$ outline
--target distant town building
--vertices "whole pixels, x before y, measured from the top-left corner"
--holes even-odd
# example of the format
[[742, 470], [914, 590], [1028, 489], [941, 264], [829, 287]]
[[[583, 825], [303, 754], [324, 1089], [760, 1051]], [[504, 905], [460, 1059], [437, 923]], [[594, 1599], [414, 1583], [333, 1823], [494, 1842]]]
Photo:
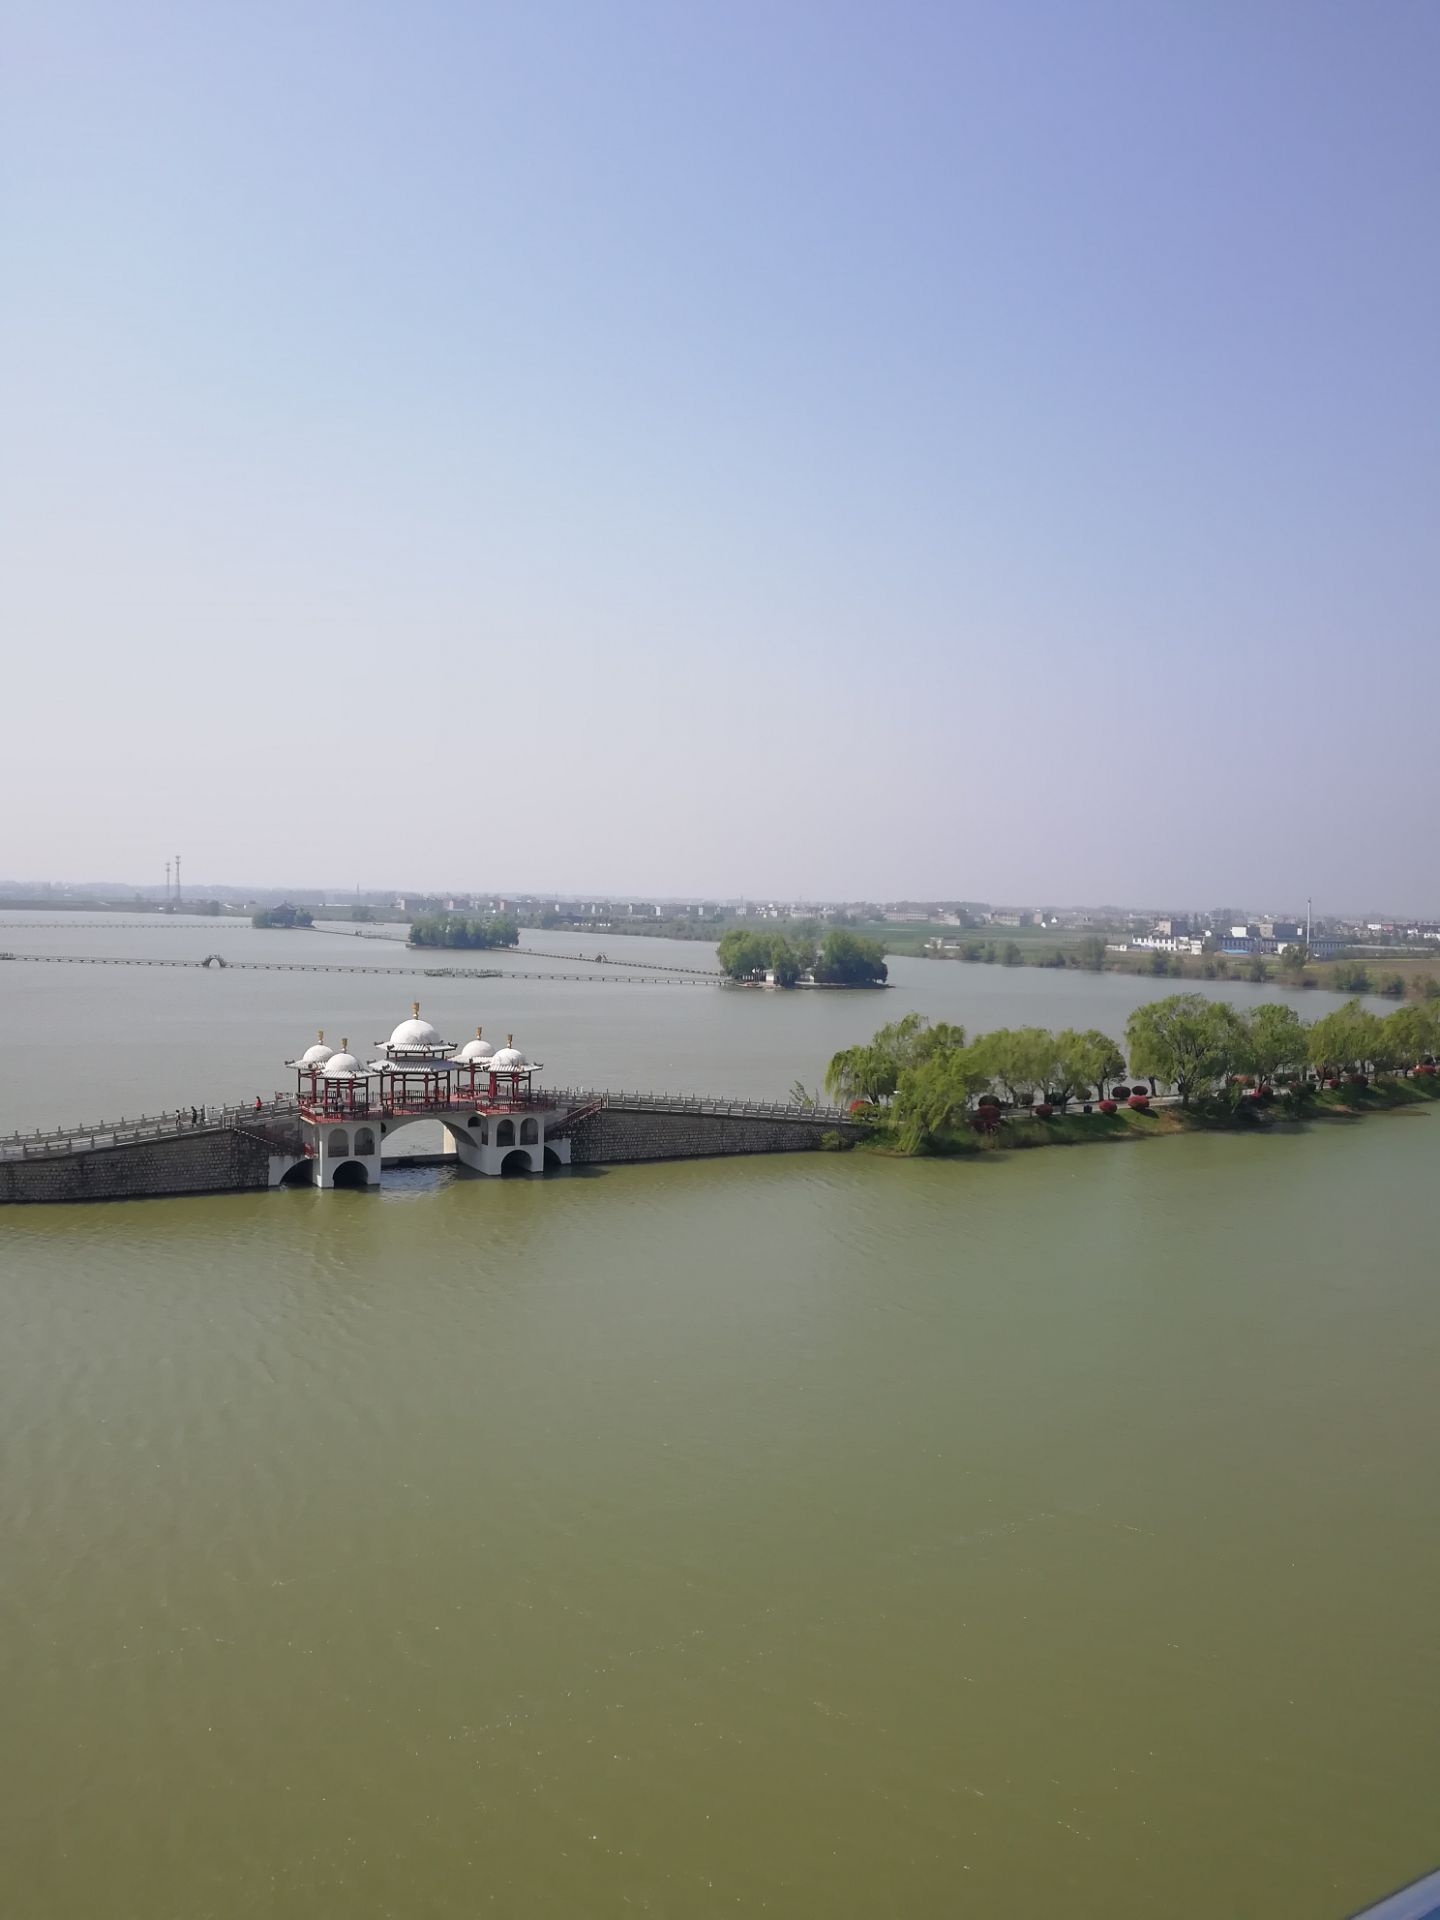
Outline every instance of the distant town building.
[[1136, 936], [1128, 942], [1128, 948], [1198, 955], [1204, 952], [1204, 941], [1202, 937], [1183, 933], [1157, 933]]

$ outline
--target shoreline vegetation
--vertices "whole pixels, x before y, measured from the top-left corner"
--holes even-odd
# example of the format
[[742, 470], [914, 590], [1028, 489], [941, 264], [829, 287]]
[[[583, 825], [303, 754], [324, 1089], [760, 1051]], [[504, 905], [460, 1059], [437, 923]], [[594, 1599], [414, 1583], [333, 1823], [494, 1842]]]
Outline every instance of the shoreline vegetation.
[[[912, 1014], [881, 1028], [869, 1041], [834, 1054], [825, 1076], [825, 1090], [864, 1130], [860, 1146], [903, 1156], [958, 1156], [987, 1151], [1161, 1136], [1183, 1132], [1266, 1128], [1275, 1124], [1417, 1107], [1440, 1097], [1440, 1005], [1426, 1002], [1379, 1017], [1354, 1000], [1309, 1024], [1290, 1007], [1268, 1003], [1245, 1014], [1196, 994], [1181, 994], [1135, 1009], [1126, 1024], [1125, 1049], [1099, 1030], [1000, 1029], [969, 1039], [963, 1028]], [[799, 1085], [791, 1097], [802, 1103], [811, 1099]]]

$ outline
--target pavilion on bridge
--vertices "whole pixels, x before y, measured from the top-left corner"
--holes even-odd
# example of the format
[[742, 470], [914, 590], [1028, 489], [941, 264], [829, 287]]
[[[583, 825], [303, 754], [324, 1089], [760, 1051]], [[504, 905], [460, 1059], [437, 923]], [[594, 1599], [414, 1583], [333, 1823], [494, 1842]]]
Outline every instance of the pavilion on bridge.
[[379, 1058], [363, 1065], [343, 1038], [338, 1053], [326, 1046], [323, 1037], [286, 1065], [294, 1067], [306, 1153], [285, 1178], [288, 1183], [329, 1187], [378, 1185], [384, 1144], [401, 1127], [420, 1120], [441, 1123], [447, 1148], [462, 1166], [479, 1173], [540, 1172], [569, 1162], [574, 1105], [534, 1084], [542, 1064], [529, 1060], [508, 1035], [506, 1046], [493, 1051], [480, 1030], [459, 1049], [421, 1016], [418, 1001], [386, 1041], [375, 1043]]

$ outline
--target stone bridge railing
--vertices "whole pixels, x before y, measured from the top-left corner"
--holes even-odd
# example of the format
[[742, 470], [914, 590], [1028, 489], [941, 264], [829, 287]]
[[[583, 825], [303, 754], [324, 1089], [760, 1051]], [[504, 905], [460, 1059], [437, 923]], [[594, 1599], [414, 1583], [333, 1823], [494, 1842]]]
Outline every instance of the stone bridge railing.
[[294, 1123], [300, 1113], [297, 1099], [278, 1094], [257, 1108], [254, 1104], [196, 1109], [199, 1118], [192, 1122], [190, 1108], [72, 1127], [0, 1137], [0, 1161], [51, 1157], [156, 1140], [173, 1139], [204, 1130], [242, 1130], [269, 1137], [275, 1128]]
[[809, 1106], [791, 1102], [684, 1093], [660, 1093], [565, 1089], [555, 1091], [559, 1103], [596, 1103], [604, 1107], [632, 1111], [648, 1111], [790, 1121], [800, 1124], [818, 1124], [830, 1129], [841, 1123], [855, 1124], [847, 1110], [829, 1105]]
[[[150, 1141], [180, 1138], [198, 1130], [234, 1130], [268, 1138], [280, 1147], [282, 1134], [300, 1118], [300, 1105], [296, 1097], [277, 1094], [268, 1102], [200, 1108], [193, 1123], [190, 1108], [0, 1137], [0, 1160], [25, 1160], [62, 1156]], [[837, 1107], [687, 1093], [545, 1088], [542, 1096], [553, 1105], [789, 1122], [831, 1128], [851, 1121], [847, 1112]], [[434, 1118], [444, 1119], [446, 1110], [436, 1109]]]

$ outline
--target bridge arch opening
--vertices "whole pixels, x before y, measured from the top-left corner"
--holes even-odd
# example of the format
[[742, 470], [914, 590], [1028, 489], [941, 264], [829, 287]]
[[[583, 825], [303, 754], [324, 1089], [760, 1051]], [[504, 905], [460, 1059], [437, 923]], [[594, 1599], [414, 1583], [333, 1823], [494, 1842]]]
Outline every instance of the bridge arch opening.
[[517, 1148], [505, 1156], [501, 1166], [502, 1177], [521, 1175], [528, 1175], [533, 1171], [529, 1151]]
[[304, 1159], [291, 1166], [282, 1177], [279, 1183], [282, 1188], [308, 1188], [313, 1186], [314, 1182], [313, 1166], [310, 1160]]
[[547, 1146], [544, 1153], [544, 1165], [546, 1171], [564, 1166], [560, 1156], [553, 1147]]
[[357, 1160], [347, 1160], [335, 1169], [333, 1177], [333, 1187], [338, 1188], [366, 1188], [369, 1183], [367, 1171]]

